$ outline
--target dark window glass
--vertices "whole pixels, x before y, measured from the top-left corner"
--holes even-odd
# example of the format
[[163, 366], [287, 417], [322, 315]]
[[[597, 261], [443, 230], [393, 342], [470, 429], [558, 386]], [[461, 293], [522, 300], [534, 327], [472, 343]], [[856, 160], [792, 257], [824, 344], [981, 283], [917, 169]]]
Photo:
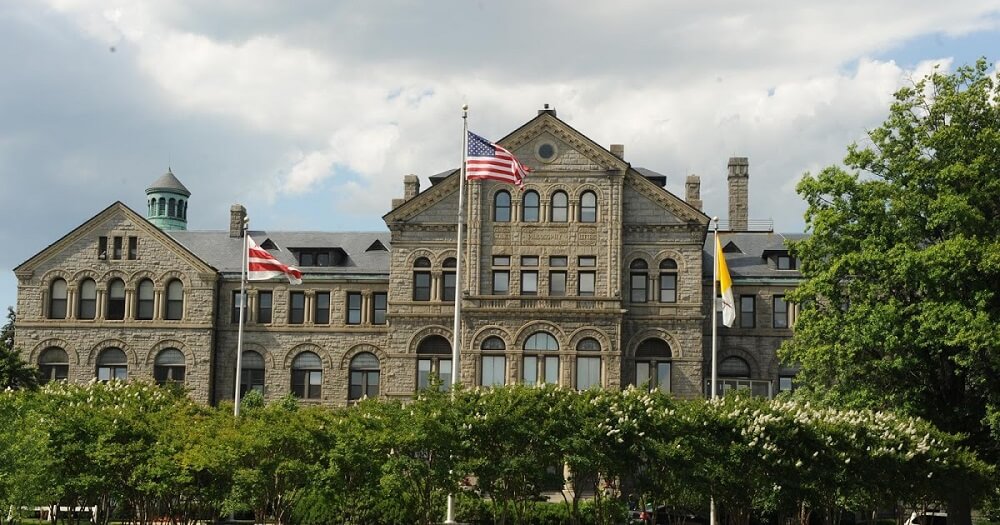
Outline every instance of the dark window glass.
[[793, 376], [779, 376], [778, 387], [778, 392], [786, 392], [794, 390]]
[[538, 256], [521, 256], [521, 266], [527, 266], [531, 267], [538, 266], [539, 260]]
[[568, 198], [566, 192], [559, 191], [554, 193], [551, 200], [551, 222], [568, 222]]
[[755, 325], [755, 304], [756, 296], [752, 295], [744, 295], [740, 297], [740, 328], [753, 328]]
[[580, 256], [578, 259], [578, 266], [583, 267], [596, 267], [596, 256]]
[[305, 297], [304, 292], [290, 292], [289, 322], [291, 324], [304, 324]]
[[485, 351], [501, 351], [505, 350], [505, 344], [503, 340], [495, 336], [491, 336], [484, 340], [481, 345], [481, 349]]
[[566, 296], [566, 279], [567, 275], [565, 271], [553, 271], [549, 273], [549, 296]]
[[386, 324], [387, 306], [387, 292], [377, 292], [372, 295], [373, 300], [372, 307], [373, 308], [372, 319], [372, 324]]
[[773, 317], [773, 328], [788, 328], [788, 312], [787, 303], [784, 296], [774, 296]]
[[61, 279], [56, 279], [50, 284], [49, 311], [49, 319], [65, 319], [67, 314], [67, 284], [65, 280]]
[[97, 378], [99, 381], [106, 382], [113, 379], [118, 380], [126, 380], [128, 376], [127, 368], [127, 359], [125, 353], [121, 350], [117, 348], [107, 348], [100, 353], [97, 362]]
[[137, 297], [137, 304], [136, 319], [143, 320], [149, 320], [153, 319], [154, 301], [154, 286], [152, 281], [148, 279], [144, 279], [139, 283]]
[[[442, 285], [441, 296], [443, 301], [454, 301], [456, 296], [456, 273], [453, 271], [444, 271], [442, 277]], [[456, 258], [448, 258], [443, 263], [443, 268], [456, 268]]]
[[258, 317], [258, 323], [264, 324], [268, 324], [272, 322], [273, 302], [273, 296], [271, 291], [261, 291], [258, 295], [258, 304], [259, 308]]
[[168, 283], [166, 290], [166, 307], [165, 318], [168, 320], [181, 320], [183, 317], [184, 301], [184, 295], [183, 284], [180, 280], [174, 279]]
[[538, 291], [538, 271], [521, 271], [521, 295], [537, 295]]
[[347, 294], [347, 316], [346, 320], [347, 324], [360, 324], [362, 317], [362, 294], [360, 293], [352, 292]]
[[115, 279], [109, 283], [106, 319], [113, 320], [120, 320], [124, 319], [125, 311], [125, 286], [123, 281], [119, 279]]
[[597, 200], [596, 195], [592, 192], [588, 191], [581, 194], [580, 222], [587, 223], [594, 223], [597, 219]]
[[523, 197], [522, 220], [525, 222], [539, 222], [539, 196], [537, 192], [533, 191], [526, 191]]
[[154, 365], [154, 378], [157, 383], [161, 385], [170, 382], [183, 383], [185, 378], [185, 358], [182, 352], [176, 349], [170, 349], [162, 350], [157, 356]]
[[442, 336], [428, 336], [421, 341], [417, 349], [417, 353], [420, 357], [418, 361], [418, 367], [417, 386], [418, 390], [428, 388], [432, 377], [436, 377], [441, 380], [441, 390], [450, 390], [451, 382], [452, 362], [451, 358], [452, 350], [450, 342]]
[[315, 294], [314, 311], [314, 324], [329, 324], [330, 320], [330, 292], [318, 292]]
[[232, 292], [232, 301], [231, 322], [235, 324], [240, 323], [241, 296], [240, 291], [237, 290]]
[[495, 222], [510, 222], [511, 218], [511, 197], [509, 193], [505, 191], [499, 191], [494, 198], [494, 216], [493, 218]]
[[568, 258], [565, 256], [551, 256], [549, 259], [549, 263], [550, 267], [566, 267], [568, 263]]
[[136, 260], [137, 258], [138, 241], [137, 237], [131, 236], [128, 239], [128, 260]]
[[591, 271], [582, 271], [578, 273], [578, 296], [595, 296], [595, 289], [596, 273]]
[[252, 351], [244, 351], [241, 358], [241, 369], [240, 386], [241, 398], [245, 396], [250, 390], [254, 390], [264, 394], [265, 372], [264, 359], [259, 353]]
[[359, 400], [365, 397], [373, 398], [379, 396], [379, 386], [380, 382], [379, 371], [379, 362], [377, 357], [370, 353], [361, 353], [352, 358], [350, 365], [349, 400]]
[[659, 266], [661, 270], [659, 286], [659, 298], [660, 302], [669, 303], [673, 303], [677, 301], [677, 285], [676, 262], [671, 259], [666, 259], [661, 262]]
[[735, 378], [749, 379], [751, 375], [750, 367], [746, 361], [739, 357], [732, 356], [724, 359], [718, 364], [718, 377]]
[[38, 364], [40, 375], [40, 380], [42, 384], [57, 380], [63, 380], [67, 379], [68, 375], [69, 362], [67, 353], [62, 348], [54, 347], [49, 347], [40, 354]]
[[635, 386], [645, 386], [651, 391], [658, 389], [666, 393], [671, 392], [671, 351], [669, 345], [664, 341], [656, 338], [643, 341], [636, 350], [635, 377]]
[[116, 260], [122, 259], [123, 238], [119, 236], [113, 237], [113, 249], [112, 258]]
[[645, 260], [637, 259], [630, 264], [630, 301], [634, 303], [646, 303], [648, 296], [648, 275], [647, 270], [648, 266]]
[[493, 257], [493, 266], [510, 266], [510, 256], [497, 255]]
[[158, 211], [157, 215], [160, 216], [164, 216], [166, 213], [166, 201], [165, 199], [161, 197], [158, 202]]
[[106, 260], [108, 257], [108, 238], [105, 236], [100, 236], [99, 238], [98, 255], [98, 259], [102, 260]]
[[493, 295], [505, 295], [509, 294], [509, 271], [503, 270], [501, 271], [495, 270], [492, 275], [493, 284], [492, 291]]
[[314, 260], [315, 260], [313, 252], [301, 252], [299, 255], [299, 261], [301, 266], [315, 266]]
[[782, 270], [792, 270], [796, 269], [795, 261], [792, 257], [785, 255], [779, 255], [777, 258], [777, 269]]
[[309, 352], [303, 352], [297, 356], [293, 361], [292, 368], [292, 393], [297, 397], [304, 399], [320, 399], [322, 394], [322, 361], [315, 353]]
[[316, 266], [327, 267], [331, 265], [331, 258], [329, 252], [318, 252], [316, 255]]
[[502, 355], [484, 355], [481, 359], [482, 366], [481, 373], [480, 384], [485, 387], [496, 386], [501, 386], [505, 384], [506, 380], [506, 358]]
[[91, 279], [86, 279], [81, 282], [80, 287], [78, 318], [83, 319], [94, 319], [96, 316], [96, 296], [97, 298], [96, 283]]
[[168, 201], [168, 209], [167, 213], [168, 217], [175, 217], [176, 215], [176, 202], [174, 198], [170, 198]]
[[428, 272], [413, 272], [413, 301], [429, 301], [431, 294], [431, 274]]
[[584, 390], [595, 387], [600, 387], [601, 383], [601, 357], [577, 357], [576, 364], [577, 364], [576, 375], [576, 388], [579, 390]]

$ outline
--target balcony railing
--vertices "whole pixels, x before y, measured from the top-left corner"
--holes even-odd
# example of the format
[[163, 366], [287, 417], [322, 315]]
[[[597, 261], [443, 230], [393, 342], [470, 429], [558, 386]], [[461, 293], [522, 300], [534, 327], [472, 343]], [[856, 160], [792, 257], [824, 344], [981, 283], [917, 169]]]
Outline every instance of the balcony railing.
[[[773, 388], [772, 381], [764, 380], [736, 379], [726, 378], [719, 378], [717, 381], [717, 390], [719, 396], [724, 396], [731, 393], [740, 392], [749, 392], [750, 396], [758, 397], [773, 398], [775, 393]], [[706, 397], [711, 397], [711, 380], [706, 378], [704, 390]]]
[[619, 299], [603, 299], [584, 297], [536, 297], [514, 296], [507, 297], [487, 296], [474, 296], [463, 299], [463, 310], [481, 309], [488, 310], [523, 309], [571, 310], [593, 310], [609, 312], [619, 311], [622, 307]]

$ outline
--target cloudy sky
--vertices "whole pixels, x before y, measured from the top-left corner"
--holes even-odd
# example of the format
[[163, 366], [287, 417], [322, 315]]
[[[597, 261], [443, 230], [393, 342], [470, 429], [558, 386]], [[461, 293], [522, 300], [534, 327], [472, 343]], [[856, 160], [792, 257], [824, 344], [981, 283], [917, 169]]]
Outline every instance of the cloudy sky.
[[529, 120], [545, 102], [557, 108], [558, 116], [602, 145], [624, 143], [627, 161], [668, 175], [668, 189], [680, 195], [685, 174], [700, 174], [707, 213], [725, 216], [725, 169], [729, 155], [750, 157], [750, 218], [772, 218], [779, 231], [801, 231], [803, 206], [793, 189], [802, 174], [839, 161], [849, 145], [883, 120], [893, 91], [939, 64], [948, 69], [981, 57], [1000, 59], [1000, 4], [995, 0], [770, 1], [754, 2], [635, 0], [382, 1], [280, 0], [12, 0], [0, 2], [0, 282], [0, 308], [15, 302], [17, 284], [11, 269], [116, 200], [142, 211], [145, 187], [169, 167], [191, 191], [189, 229], [225, 229], [231, 203], [246, 204], [256, 229], [379, 230], [392, 197], [402, 196], [402, 174], [428, 176], [460, 164], [461, 104], [470, 104], [470, 128], [489, 138], [498, 139]]

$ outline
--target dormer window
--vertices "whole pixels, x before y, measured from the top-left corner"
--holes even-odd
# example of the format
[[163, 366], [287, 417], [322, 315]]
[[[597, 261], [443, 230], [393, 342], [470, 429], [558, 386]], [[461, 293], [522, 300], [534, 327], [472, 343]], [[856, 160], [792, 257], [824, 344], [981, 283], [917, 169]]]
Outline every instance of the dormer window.
[[794, 258], [788, 255], [778, 255], [776, 258], [776, 266], [778, 270], [796, 270], [796, 262]]
[[295, 254], [299, 266], [308, 267], [329, 267], [342, 265], [347, 255], [341, 248], [293, 248], [289, 249]]

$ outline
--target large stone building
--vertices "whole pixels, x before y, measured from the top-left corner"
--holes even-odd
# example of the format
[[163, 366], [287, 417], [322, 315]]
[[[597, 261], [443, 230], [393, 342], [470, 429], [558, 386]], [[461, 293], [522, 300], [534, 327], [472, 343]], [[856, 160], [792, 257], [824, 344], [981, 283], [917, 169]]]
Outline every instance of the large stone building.
[[[556, 117], [556, 111], [546, 109], [499, 142], [533, 170], [523, 190], [493, 181], [470, 181], [466, 186], [467, 228], [461, 284], [455, 282], [459, 170], [430, 176], [431, 186], [422, 191], [417, 176], [404, 177], [404, 195], [384, 217], [388, 232], [306, 232], [250, 231], [251, 237], [278, 259], [303, 269], [302, 286], [279, 281], [252, 282], [248, 289], [241, 390], [260, 389], [269, 400], [288, 394], [335, 405], [370, 395], [407, 399], [437, 376], [450, 383], [452, 324], [456, 294], [462, 302], [460, 379], [466, 386], [550, 382], [573, 388], [645, 385], [685, 397], [705, 396], [710, 366], [712, 243], [709, 217], [702, 212], [699, 178], [687, 177], [684, 200], [665, 190], [666, 176], [628, 164], [621, 144], [603, 148]], [[169, 171], [147, 189], [145, 218], [118, 201], [14, 269], [19, 281], [16, 348], [49, 379], [138, 378], [184, 382], [196, 400], [211, 403], [234, 398], [244, 207], [233, 205], [228, 231], [186, 231], [189, 192]], [[762, 396], [790, 386], [794, 370], [780, 365], [775, 349], [789, 335], [794, 313], [783, 296], [800, 278], [779, 234], [748, 221], [748, 163], [744, 157], [729, 161], [730, 217], [723, 238], [739, 309], [736, 327], [720, 329], [720, 373], [724, 390], [747, 388]]]

